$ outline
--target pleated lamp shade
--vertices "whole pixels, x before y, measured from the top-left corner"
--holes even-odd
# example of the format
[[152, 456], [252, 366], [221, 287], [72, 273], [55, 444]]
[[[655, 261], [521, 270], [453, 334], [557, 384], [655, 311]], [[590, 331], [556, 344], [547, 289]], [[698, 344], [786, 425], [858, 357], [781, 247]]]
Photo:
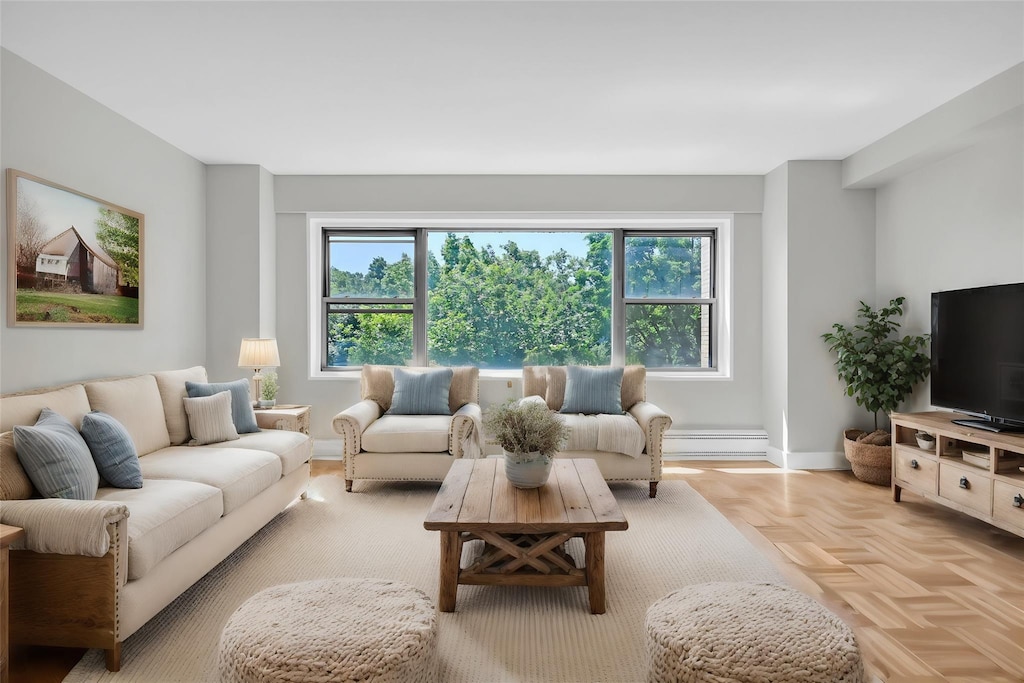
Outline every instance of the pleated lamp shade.
[[238, 362], [239, 368], [254, 368], [279, 367], [281, 363], [276, 338], [243, 338], [241, 344]]

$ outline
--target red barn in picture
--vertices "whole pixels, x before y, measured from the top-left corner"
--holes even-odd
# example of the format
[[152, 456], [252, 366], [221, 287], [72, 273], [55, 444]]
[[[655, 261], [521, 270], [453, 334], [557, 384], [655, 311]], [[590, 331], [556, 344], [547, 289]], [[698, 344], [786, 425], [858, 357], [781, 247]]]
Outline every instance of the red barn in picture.
[[72, 226], [52, 239], [43, 246], [36, 260], [36, 272], [37, 282], [43, 281], [51, 285], [79, 284], [83, 293], [117, 294], [119, 269], [113, 260], [102, 250], [89, 246], [77, 230]]

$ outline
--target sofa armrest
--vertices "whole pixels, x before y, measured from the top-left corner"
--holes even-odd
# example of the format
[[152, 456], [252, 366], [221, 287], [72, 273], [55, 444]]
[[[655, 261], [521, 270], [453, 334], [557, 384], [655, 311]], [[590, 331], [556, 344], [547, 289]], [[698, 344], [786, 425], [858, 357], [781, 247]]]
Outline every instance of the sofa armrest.
[[25, 549], [40, 553], [102, 557], [110, 551], [112, 545], [117, 543], [121, 537], [128, 538], [118, 526], [129, 517], [128, 508], [122, 503], [95, 500], [91, 501], [56, 499], [4, 500], [0, 512], [0, 519], [3, 523], [23, 528], [26, 532], [24, 538], [11, 546], [16, 549]]
[[361, 448], [361, 433], [381, 416], [381, 409], [378, 403], [369, 399], [364, 399], [333, 417], [332, 425], [335, 432], [343, 436], [344, 446], [343, 453], [347, 456], [357, 454]]
[[672, 424], [672, 420], [670, 416], [655, 405], [646, 401], [642, 401], [637, 403], [627, 411], [637, 420], [643, 430], [646, 443], [646, 451], [651, 458], [652, 464], [652, 475], [657, 475], [657, 479], [660, 480], [662, 466], [663, 444], [664, 434]]
[[480, 457], [482, 450], [482, 412], [480, 406], [474, 403], [467, 403], [454, 413], [451, 423], [449, 435], [449, 451], [454, 458], [469, 457]]

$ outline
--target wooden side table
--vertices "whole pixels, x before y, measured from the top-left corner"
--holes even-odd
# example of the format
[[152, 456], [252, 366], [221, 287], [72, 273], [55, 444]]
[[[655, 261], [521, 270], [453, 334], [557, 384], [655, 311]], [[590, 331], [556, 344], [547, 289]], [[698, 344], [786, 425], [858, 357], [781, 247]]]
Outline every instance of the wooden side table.
[[261, 429], [276, 429], [300, 432], [309, 436], [310, 405], [280, 405], [270, 408], [263, 409], [257, 408], [255, 411], [257, 423]]
[[6, 683], [9, 679], [8, 623], [9, 606], [8, 585], [9, 555], [9, 547], [12, 542], [24, 536], [24, 529], [0, 524], [0, 603], [0, 655], [0, 683]]

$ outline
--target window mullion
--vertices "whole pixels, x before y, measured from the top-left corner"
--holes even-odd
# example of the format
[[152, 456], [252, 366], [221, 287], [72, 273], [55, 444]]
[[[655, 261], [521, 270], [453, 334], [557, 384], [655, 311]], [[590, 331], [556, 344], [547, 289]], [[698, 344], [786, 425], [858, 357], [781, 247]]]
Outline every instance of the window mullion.
[[616, 228], [612, 233], [612, 276], [611, 299], [611, 365], [616, 366], [625, 366], [626, 326], [626, 319], [624, 297], [625, 267], [624, 240], [625, 230]]
[[414, 291], [413, 314], [413, 365], [427, 366], [427, 321], [428, 253], [427, 232], [425, 228], [416, 229], [415, 237], [414, 258]]

